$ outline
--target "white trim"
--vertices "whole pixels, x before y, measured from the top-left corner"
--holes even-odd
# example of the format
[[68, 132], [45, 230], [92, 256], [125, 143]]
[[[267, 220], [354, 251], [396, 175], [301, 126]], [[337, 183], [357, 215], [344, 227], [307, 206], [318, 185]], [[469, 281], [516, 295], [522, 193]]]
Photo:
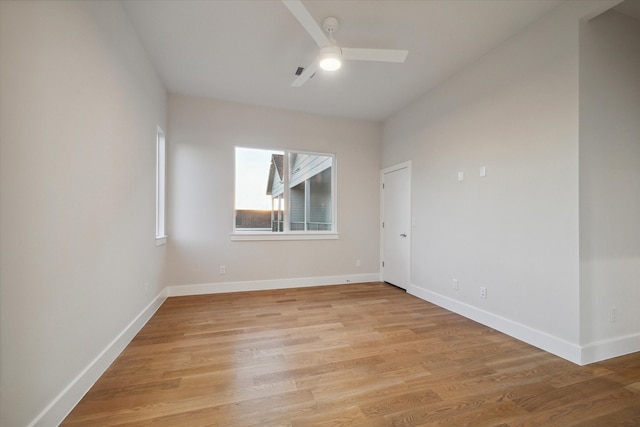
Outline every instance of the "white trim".
[[248, 232], [237, 232], [229, 234], [231, 241], [255, 241], [278, 240], [334, 240], [339, 238], [339, 234], [330, 232], [308, 232], [300, 233], [290, 232], [286, 233], [282, 232], [268, 232], [264, 233]]
[[633, 334], [588, 344], [582, 347], [582, 364], [589, 364], [616, 357], [640, 351], [640, 333]]
[[283, 279], [253, 281], [213, 283], [171, 286], [167, 288], [167, 296], [171, 297], [234, 292], [285, 289], [318, 286], [335, 285], [355, 283], [375, 282], [380, 281], [380, 277], [379, 273], [364, 274], [314, 277]]
[[583, 349], [579, 346], [562, 339], [494, 314], [450, 298], [411, 284], [407, 290], [410, 294], [494, 329], [570, 361], [580, 365], [584, 364], [582, 358]]
[[400, 163], [393, 166], [388, 167], [381, 170], [381, 176], [389, 173], [403, 169], [409, 169], [410, 172], [411, 170], [412, 164], [411, 160]]
[[148, 321], [167, 298], [166, 288], [139, 313], [111, 343], [86, 367], [80, 373], [71, 383], [67, 385], [27, 427], [44, 426], [58, 426], [125, 348]]
[[156, 238], [161, 238], [165, 236], [166, 220], [165, 222], [166, 212], [166, 139], [165, 132], [157, 125], [156, 150], [156, 233]]
[[156, 247], [160, 246], [165, 245], [167, 240], [167, 236], [157, 236], [155, 240], [155, 245]]

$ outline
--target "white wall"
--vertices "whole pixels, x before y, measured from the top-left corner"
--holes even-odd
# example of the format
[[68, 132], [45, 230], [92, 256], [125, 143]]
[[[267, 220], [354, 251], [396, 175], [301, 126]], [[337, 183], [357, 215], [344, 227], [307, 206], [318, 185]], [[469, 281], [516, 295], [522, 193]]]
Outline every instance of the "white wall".
[[[242, 289], [234, 284], [244, 282], [360, 275], [379, 276], [379, 243], [378, 228], [381, 125], [373, 122], [326, 117], [181, 96], [170, 96], [169, 132], [171, 160], [169, 187], [169, 272], [171, 285], [232, 284], [224, 290]], [[295, 149], [335, 153], [337, 161], [338, 227], [339, 239], [314, 241], [231, 241], [234, 206], [234, 146], [280, 149]], [[218, 265], [226, 265], [226, 276], [219, 275]], [[356, 259], [361, 259], [361, 267], [356, 268]]]
[[[596, 2], [570, 2], [561, 6], [386, 122], [383, 137], [383, 165], [387, 167], [406, 160], [413, 160], [412, 202], [415, 225], [413, 232], [411, 292], [574, 361], [580, 362], [579, 204], [578, 195], [579, 114], [578, 57], [579, 19], [603, 4]], [[488, 287], [488, 299], [480, 299], [479, 286]], [[457, 173], [460, 169], [465, 171], [465, 181], [457, 182]], [[453, 278], [459, 279], [460, 291], [452, 290]], [[479, 178], [480, 166], [487, 167], [487, 177]]]
[[[595, 359], [640, 349], [640, 198], [640, 21], [614, 11], [610, 11], [582, 25], [580, 33], [580, 234], [582, 341], [590, 350], [588, 356]], [[610, 318], [612, 306], [617, 310], [617, 321], [613, 324]], [[590, 349], [599, 343], [605, 348], [594, 352]]]
[[78, 375], [151, 303], [164, 286], [162, 275], [165, 248], [155, 248], [155, 147], [156, 125], [166, 125], [166, 94], [118, 2], [1, 1], [0, 6], [0, 70], [1, 274], [0, 426], [24, 426], [37, 421], [44, 425], [55, 425], [78, 393]]

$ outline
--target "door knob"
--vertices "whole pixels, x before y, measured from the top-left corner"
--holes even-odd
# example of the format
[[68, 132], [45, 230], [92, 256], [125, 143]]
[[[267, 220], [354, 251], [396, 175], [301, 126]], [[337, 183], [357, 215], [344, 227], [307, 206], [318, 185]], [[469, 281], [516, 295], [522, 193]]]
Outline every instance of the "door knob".
[[403, 233], [399, 235], [402, 237], [407, 237], [407, 234], [405, 233]]

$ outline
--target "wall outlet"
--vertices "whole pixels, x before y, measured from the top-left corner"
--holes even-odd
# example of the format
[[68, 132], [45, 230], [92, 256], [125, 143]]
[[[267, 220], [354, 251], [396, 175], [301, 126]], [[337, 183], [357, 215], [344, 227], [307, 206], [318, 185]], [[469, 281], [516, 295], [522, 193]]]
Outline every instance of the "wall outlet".
[[458, 279], [453, 279], [452, 282], [452, 286], [453, 290], [459, 290], [459, 283]]
[[610, 323], [616, 323], [618, 319], [617, 307], [611, 307], [610, 310]]
[[488, 298], [487, 297], [487, 288], [485, 287], [480, 287], [480, 297], [484, 299]]
[[219, 268], [219, 274], [221, 275], [225, 275], [226, 273], [226, 267], [224, 265], [220, 265]]
[[457, 172], [457, 181], [460, 182], [464, 181], [464, 170], [463, 172], [462, 170]]
[[359, 259], [357, 259], [355, 265], [356, 263], [356, 267], [358, 268], [361, 267], [361, 260]]

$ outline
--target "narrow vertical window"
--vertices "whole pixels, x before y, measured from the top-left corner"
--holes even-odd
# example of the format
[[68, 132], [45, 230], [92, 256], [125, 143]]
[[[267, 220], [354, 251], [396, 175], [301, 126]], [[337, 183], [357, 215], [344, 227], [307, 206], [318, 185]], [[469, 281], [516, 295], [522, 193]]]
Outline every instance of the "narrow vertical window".
[[156, 154], [156, 243], [160, 245], [165, 243], [166, 239], [165, 222], [165, 186], [166, 164], [166, 153], [165, 134], [159, 126], [157, 129]]

